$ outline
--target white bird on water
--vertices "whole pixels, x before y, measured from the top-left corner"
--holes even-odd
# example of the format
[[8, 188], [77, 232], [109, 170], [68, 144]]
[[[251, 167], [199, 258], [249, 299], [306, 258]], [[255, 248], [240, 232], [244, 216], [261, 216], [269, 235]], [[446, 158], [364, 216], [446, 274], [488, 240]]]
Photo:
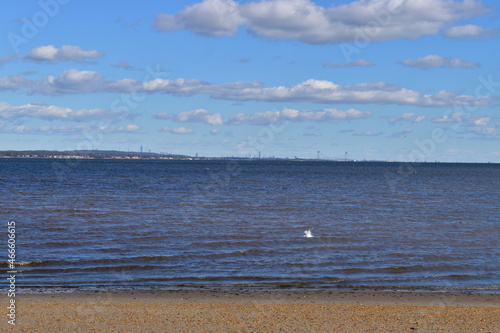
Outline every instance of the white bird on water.
[[302, 237], [310, 238], [315, 237], [312, 234], [312, 232], [313, 228], [306, 230], [304, 232], [305, 235]]

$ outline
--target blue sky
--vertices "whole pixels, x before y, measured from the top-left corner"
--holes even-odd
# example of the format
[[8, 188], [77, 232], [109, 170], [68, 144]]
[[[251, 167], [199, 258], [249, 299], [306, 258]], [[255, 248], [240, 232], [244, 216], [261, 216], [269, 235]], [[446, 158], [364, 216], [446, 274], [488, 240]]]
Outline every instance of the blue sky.
[[500, 5], [495, 1], [408, 0], [340, 1], [280, 0], [258, 1], [207, 0], [201, 1], [103, 1], [41, 0], [25, 1], [21, 5], [1, 4], [0, 23], [0, 150], [21, 150], [40, 149], [63, 150], [87, 149], [137, 151], [143, 146], [145, 151], [207, 156], [262, 156], [316, 158], [337, 159], [345, 157], [361, 160], [500, 162], [500, 62]]

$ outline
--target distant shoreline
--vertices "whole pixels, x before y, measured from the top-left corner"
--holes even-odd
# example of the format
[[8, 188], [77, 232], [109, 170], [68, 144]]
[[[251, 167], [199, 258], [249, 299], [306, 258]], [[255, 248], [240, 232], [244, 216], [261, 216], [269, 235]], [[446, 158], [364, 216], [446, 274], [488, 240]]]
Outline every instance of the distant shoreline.
[[54, 159], [58, 160], [63, 159], [108, 160], [171, 160], [194, 161], [222, 161], [229, 160], [254, 161], [258, 160], [269, 161], [306, 161], [310, 162], [319, 161], [317, 162], [360, 163], [366, 162], [373, 163], [397, 163], [420, 164], [500, 164], [496, 162], [460, 162], [438, 161], [408, 161], [386, 160], [367, 160], [345, 159], [331, 159], [274, 157], [239, 157], [235, 156], [217, 157], [204, 156], [202, 157], [176, 154], [168, 154], [144, 152], [100, 151], [58, 151], [36, 150], [30, 150], [26, 151], [0, 151], [0, 159]]

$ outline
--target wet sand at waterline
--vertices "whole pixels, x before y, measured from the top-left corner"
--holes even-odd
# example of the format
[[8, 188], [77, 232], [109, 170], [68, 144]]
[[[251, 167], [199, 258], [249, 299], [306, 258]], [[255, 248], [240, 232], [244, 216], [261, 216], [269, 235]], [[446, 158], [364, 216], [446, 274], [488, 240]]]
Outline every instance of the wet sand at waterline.
[[[242, 290], [232, 288], [228, 290], [183, 290], [99, 292], [20, 294], [16, 294], [16, 326], [9, 325], [5, 316], [0, 325], [1, 331], [38, 332], [500, 332], [500, 294], [483, 293], [398, 292], [394, 291], [336, 290]], [[8, 304], [7, 295], [0, 298], [3, 304]]]

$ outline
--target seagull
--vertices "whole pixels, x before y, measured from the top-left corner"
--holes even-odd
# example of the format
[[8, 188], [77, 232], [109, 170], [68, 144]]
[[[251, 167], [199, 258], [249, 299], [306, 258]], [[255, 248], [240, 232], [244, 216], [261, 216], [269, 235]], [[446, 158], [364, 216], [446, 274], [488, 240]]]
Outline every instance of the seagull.
[[315, 237], [312, 234], [312, 232], [313, 228], [306, 230], [304, 232], [305, 235], [302, 237], [310, 238]]

